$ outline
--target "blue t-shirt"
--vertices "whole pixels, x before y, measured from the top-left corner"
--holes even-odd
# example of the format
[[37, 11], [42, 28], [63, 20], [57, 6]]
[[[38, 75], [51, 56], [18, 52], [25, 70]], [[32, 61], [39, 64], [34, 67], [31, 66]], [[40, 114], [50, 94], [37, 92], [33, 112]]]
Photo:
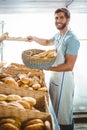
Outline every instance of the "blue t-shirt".
[[[73, 55], [77, 55], [78, 54], [79, 46], [80, 48], [80, 43], [76, 36], [75, 36], [71, 30], [69, 30], [66, 34], [65, 36], [61, 36], [62, 40], [62, 50], [64, 55], [67, 54]], [[60, 34], [59, 33], [55, 34], [55, 35], [52, 39], [53, 42], [57, 50], [57, 47], [58, 49], [60, 42], [59, 44]]]

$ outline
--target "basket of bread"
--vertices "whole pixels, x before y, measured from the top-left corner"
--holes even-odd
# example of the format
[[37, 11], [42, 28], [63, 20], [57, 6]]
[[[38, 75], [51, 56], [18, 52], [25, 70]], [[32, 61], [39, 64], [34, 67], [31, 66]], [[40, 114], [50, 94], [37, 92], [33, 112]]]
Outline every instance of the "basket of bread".
[[26, 50], [22, 52], [22, 58], [23, 62], [26, 66], [31, 68], [34, 69], [44, 69], [48, 68], [53, 65], [54, 61], [55, 63], [56, 55], [56, 51], [54, 50], [49, 50], [47, 51], [39, 49], [28, 49], [30, 50]]

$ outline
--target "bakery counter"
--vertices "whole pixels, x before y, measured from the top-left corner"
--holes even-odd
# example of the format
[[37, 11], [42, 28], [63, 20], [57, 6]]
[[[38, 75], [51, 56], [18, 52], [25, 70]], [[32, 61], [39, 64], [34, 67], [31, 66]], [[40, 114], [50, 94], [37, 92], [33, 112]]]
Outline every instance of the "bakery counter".
[[[1, 73], [0, 74], [0, 93], [2, 97], [2, 101], [0, 103], [0, 119], [5, 118], [12, 117], [20, 119], [22, 124], [27, 121], [33, 120], [38, 118], [42, 120], [42, 122], [39, 126], [43, 128], [40, 130], [47, 129], [45, 128], [46, 126], [44, 125], [48, 125], [50, 126], [50, 130], [60, 130], [59, 127], [51, 102], [49, 99], [48, 91], [46, 87], [44, 75], [43, 71], [39, 70], [32, 70], [28, 68], [26, 68], [26, 66], [14, 63], [9, 66], [5, 68], [3, 68], [3, 72]], [[33, 107], [26, 108], [25, 101], [21, 99], [25, 99], [25, 97], [30, 97], [37, 101], [36, 102]], [[8, 97], [10, 97], [10, 99], [12, 102], [11, 104], [9, 100], [8, 102]], [[33, 86], [33, 82], [29, 82], [31, 81], [35, 81]], [[18, 101], [13, 101], [14, 99]], [[20, 100], [19, 101], [19, 96], [20, 96]], [[13, 97], [12, 99], [11, 97], [12, 95]], [[34, 79], [33, 80], [29, 80], [32, 79]], [[26, 76], [27, 74], [27, 78]], [[22, 104], [22, 108], [21, 106]], [[5, 127], [4, 125], [3, 127]], [[37, 86], [34, 86], [35, 85]]]

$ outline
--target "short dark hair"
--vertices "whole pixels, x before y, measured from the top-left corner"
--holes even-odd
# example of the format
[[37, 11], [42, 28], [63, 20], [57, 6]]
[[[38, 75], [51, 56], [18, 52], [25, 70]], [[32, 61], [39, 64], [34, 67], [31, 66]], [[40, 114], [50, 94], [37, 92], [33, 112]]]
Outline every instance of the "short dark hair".
[[55, 13], [55, 14], [58, 13], [63, 12], [65, 14], [66, 18], [70, 18], [70, 13], [68, 9], [64, 8], [60, 8], [56, 10]]

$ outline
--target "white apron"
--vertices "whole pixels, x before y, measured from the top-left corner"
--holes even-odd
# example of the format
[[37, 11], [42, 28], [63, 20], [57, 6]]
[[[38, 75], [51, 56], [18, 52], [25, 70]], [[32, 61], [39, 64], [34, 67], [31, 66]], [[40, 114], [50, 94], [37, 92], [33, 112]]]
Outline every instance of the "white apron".
[[[57, 117], [58, 123], [62, 125], [67, 125], [72, 124], [72, 113], [73, 105], [74, 89], [74, 82], [73, 73], [72, 71], [69, 71], [65, 72], [51, 72], [50, 84], [49, 89], [50, 96], [54, 109], [55, 112]], [[56, 61], [53, 66], [57, 66], [56, 65], [64, 63], [65, 59], [62, 51], [62, 44], [64, 43], [61, 43], [57, 50], [57, 57]]]

